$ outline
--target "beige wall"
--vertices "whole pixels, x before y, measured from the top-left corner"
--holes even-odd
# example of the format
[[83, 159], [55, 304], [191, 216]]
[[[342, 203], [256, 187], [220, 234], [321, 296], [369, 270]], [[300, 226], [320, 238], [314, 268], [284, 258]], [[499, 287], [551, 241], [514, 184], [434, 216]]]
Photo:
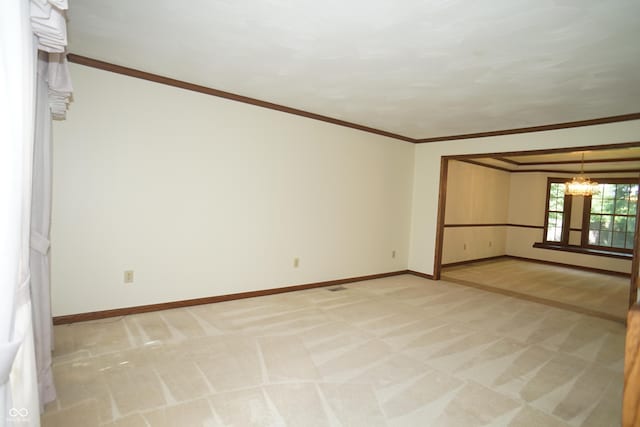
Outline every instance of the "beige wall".
[[502, 171], [453, 160], [448, 164], [447, 191], [445, 224], [502, 223], [507, 222], [509, 204], [510, 182], [510, 174]]
[[[52, 235], [52, 270], [53, 312], [56, 316], [68, 314], [225, 294], [401, 270], [407, 268], [415, 145], [355, 130], [72, 64], [75, 99], [67, 121], [54, 123], [54, 197]], [[134, 284], [123, 284], [123, 270], [135, 270]], [[300, 257], [300, 268], [293, 268], [293, 257]]]
[[[433, 270], [439, 178], [441, 156], [606, 144], [636, 141], [640, 132], [640, 121], [634, 121], [552, 131], [414, 145], [333, 125], [72, 64], [76, 99], [67, 121], [54, 123], [54, 197], [52, 235], [52, 286], [54, 315], [59, 315], [224, 294], [406, 269], [431, 274]], [[469, 237], [451, 237], [481, 247], [490, 237], [478, 233], [477, 241]], [[135, 284], [123, 285], [123, 270], [135, 269]], [[506, 236], [505, 250], [513, 249], [520, 238]], [[300, 257], [300, 268], [293, 268], [293, 257]]]
[[640, 134], [640, 120], [540, 132], [490, 137], [419, 144], [415, 150], [415, 163], [413, 192], [411, 244], [409, 263], [409, 269], [432, 275], [435, 250], [437, 208], [441, 157], [449, 155], [490, 153], [568, 147], [576, 147], [637, 141]]
[[[503, 224], [507, 222], [509, 202], [510, 173], [458, 161], [450, 161], [448, 167], [446, 208], [445, 213], [445, 224]], [[497, 256], [505, 254], [506, 236], [506, 227], [449, 227], [445, 229], [443, 248], [443, 264]]]

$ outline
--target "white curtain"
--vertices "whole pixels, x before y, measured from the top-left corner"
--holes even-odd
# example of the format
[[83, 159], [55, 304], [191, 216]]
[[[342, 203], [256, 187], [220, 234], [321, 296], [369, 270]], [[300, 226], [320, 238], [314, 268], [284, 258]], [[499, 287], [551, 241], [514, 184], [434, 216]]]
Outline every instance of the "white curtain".
[[49, 237], [51, 206], [51, 115], [49, 103], [47, 77], [48, 61], [46, 52], [39, 52], [37, 80], [34, 151], [33, 167], [30, 246], [31, 295], [33, 308], [33, 317], [37, 374], [41, 408], [48, 402], [55, 400], [56, 394], [53, 381], [52, 368], [53, 330], [50, 298]]
[[7, 425], [39, 425], [39, 411], [33, 343], [29, 286], [29, 242], [33, 138], [35, 104], [34, 93], [36, 52], [30, 21], [29, 3], [23, 1], [3, 0], [0, 13], [0, 99], [0, 234], [0, 423]]
[[[50, 117], [63, 118], [71, 95], [71, 87], [64, 53], [66, 44], [65, 0], [0, 0], [0, 425], [40, 426], [40, 406], [55, 394], [50, 371], [51, 339], [51, 316], [49, 307], [48, 238], [50, 204]], [[48, 53], [42, 58], [40, 74], [36, 69], [38, 49]], [[33, 262], [34, 276], [31, 282], [29, 261]], [[36, 97], [36, 77], [39, 73], [40, 88]], [[32, 178], [35, 186], [32, 212]], [[39, 125], [35, 127], [36, 109]], [[36, 366], [36, 353], [38, 357], [39, 370]], [[34, 327], [38, 331], [34, 341]]]

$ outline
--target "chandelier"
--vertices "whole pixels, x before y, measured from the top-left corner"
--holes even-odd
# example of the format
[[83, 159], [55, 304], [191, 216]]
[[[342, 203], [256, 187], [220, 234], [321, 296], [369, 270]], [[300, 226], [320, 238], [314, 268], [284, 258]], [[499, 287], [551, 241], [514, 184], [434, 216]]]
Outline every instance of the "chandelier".
[[574, 176], [571, 181], [565, 182], [565, 195], [586, 196], [591, 196], [598, 192], [598, 183], [594, 181], [591, 181], [588, 177], [584, 175], [584, 153], [582, 153], [581, 168], [579, 176]]

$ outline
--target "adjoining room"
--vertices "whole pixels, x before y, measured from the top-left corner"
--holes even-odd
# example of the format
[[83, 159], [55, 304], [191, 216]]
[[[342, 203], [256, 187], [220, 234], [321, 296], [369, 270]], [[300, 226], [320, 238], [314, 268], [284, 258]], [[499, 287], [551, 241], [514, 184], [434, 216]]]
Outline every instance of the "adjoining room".
[[[447, 165], [446, 197], [442, 262], [444, 277], [451, 280], [588, 313], [624, 322], [630, 302], [636, 299], [636, 290], [631, 275], [638, 202], [638, 177], [640, 173], [640, 145], [628, 144], [623, 146], [570, 151], [561, 150], [513, 155], [462, 156], [452, 158]], [[594, 194], [569, 194], [568, 186], [575, 180], [588, 180]]]

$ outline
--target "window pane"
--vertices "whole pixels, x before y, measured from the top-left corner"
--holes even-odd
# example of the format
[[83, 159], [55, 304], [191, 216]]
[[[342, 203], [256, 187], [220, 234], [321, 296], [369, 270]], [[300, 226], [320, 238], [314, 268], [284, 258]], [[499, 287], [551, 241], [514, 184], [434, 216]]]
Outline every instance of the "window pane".
[[597, 201], [600, 205], [602, 200], [604, 189], [603, 184], [599, 184], [597, 190], [597, 191], [592, 197], [592, 204], [596, 202]]
[[629, 204], [627, 199], [616, 199], [615, 204], [615, 213], [618, 214], [625, 214], [625, 216], [628, 212], [628, 204]]
[[634, 241], [634, 233], [627, 233], [626, 242], [626, 246], [624, 246], [628, 249], [633, 249]]
[[562, 233], [562, 228], [560, 227], [549, 227], [547, 233], [547, 241], [552, 241], [557, 242], [561, 241]]
[[601, 231], [598, 239], [598, 243], [596, 243], [600, 246], [611, 246], [611, 232], [609, 231]]
[[551, 199], [550, 204], [550, 210], [559, 211], [563, 211], [564, 209], [564, 196], [560, 197]]
[[627, 217], [627, 232], [631, 233], [635, 233], [636, 222], [636, 218], [634, 217]]
[[599, 230], [601, 226], [601, 215], [593, 215], [593, 213], [590, 217], [590, 224], [589, 229], [592, 230]]
[[558, 242], [562, 240], [562, 234], [563, 212], [548, 212], [548, 223], [546, 236], [546, 240], [549, 241]]
[[624, 248], [625, 246], [625, 241], [626, 233], [620, 232], [614, 232], [612, 235], [612, 246], [615, 247]]
[[603, 199], [601, 196], [602, 195], [601, 193], [597, 199], [594, 195], [592, 198], [591, 207], [591, 212], [596, 213], [602, 213]]
[[615, 194], [616, 194], [615, 198], [618, 199], [625, 199], [628, 197], [631, 185], [627, 184], [617, 184], [616, 187]]
[[603, 186], [604, 188], [602, 193], [603, 197], [603, 199], [615, 199], [616, 191], [616, 184], [604, 184]]
[[601, 212], [604, 214], [614, 214], [615, 199], [608, 199], [604, 198], [602, 202]]
[[617, 216], [614, 218], [613, 227], [613, 231], [616, 232], [626, 232], [627, 226], [627, 217], [625, 216]]
[[599, 239], [600, 231], [598, 230], [590, 230], [589, 233], [588, 239], [588, 243], [591, 245], [598, 245], [599, 243]]
[[549, 210], [554, 211], [564, 211], [564, 184], [552, 183], [551, 185], [549, 201]]
[[604, 215], [601, 218], [601, 230], [606, 231], [610, 231], [612, 228], [612, 216]]

